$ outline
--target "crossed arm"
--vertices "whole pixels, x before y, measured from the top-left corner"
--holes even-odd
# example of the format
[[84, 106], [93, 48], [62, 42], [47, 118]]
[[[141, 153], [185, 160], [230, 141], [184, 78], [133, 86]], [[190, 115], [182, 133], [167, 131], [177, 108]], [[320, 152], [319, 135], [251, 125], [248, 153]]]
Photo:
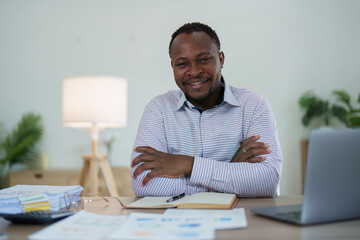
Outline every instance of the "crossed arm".
[[278, 141], [276, 125], [271, 111], [266, 110], [254, 118], [251, 125], [239, 147], [231, 159], [220, 161], [208, 158], [197, 156], [192, 156], [177, 154], [172, 154], [168, 152], [165, 131], [159, 130], [155, 131], [150, 127], [154, 124], [161, 124], [161, 117], [151, 115], [150, 119], [146, 119], [149, 124], [140, 125], [132, 157], [131, 167], [133, 188], [136, 195], [140, 197], [145, 196], [164, 196], [177, 195], [184, 192], [188, 194], [203, 191], [213, 191], [229, 193], [234, 193], [240, 196], [247, 197], [271, 197], [275, 195], [280, 177], [282, 159], [280, 145]]
[[[276, 192], [279, 179], [279, 174], [273, 166], [274, 161], [267, 162], [265, 156], [258, 156], [261, 154], [271, 154], [271, 150], [267, 147], [268, 145], [261, 142], [254, 142], [259, 137], [250, 137], [244, 141], [238, 151], [230, 162], [215, 161], [215, 160], [197, 157], [171, 154], [159, 151], [151, 147], [143, 146], [135, 148], [135, 151], [141, 153], [133, 160], [132, 167], [132, 178], [134, 191], [137, 196], [168, 196], [181, 194], [183, 192], [190, 194], [200, 191], [215, 191], [229, 193], [234, 193], [240, 196], [249, 197], [272, 197]], [[246, 153], [241, 149], [246, 148]]]
[[[145, 186], [151, 179], [158, 177], [167, 177], [171, 178], [186, 177], [191, 177], [194, 161], [194, 157], [190, 156], [165, 153], [148, 146], [139, 146], [134, 149], [135, 152], [142, 153], [134, 158], [131, 165], [132, 168], [141, 163], [135, 170], [132, 175], [135, 180], [143, 171], [150, 170], [143, 179], [142, 186]], [[230, 162], [234, 163], [239, 162], [258, 163], [264, 161], [267, 157], [261, 155], [272, 153], [267, 144], [260, 142], [256, 142], [261, 136], [252, 136], [243, 141], [239, 149]]]

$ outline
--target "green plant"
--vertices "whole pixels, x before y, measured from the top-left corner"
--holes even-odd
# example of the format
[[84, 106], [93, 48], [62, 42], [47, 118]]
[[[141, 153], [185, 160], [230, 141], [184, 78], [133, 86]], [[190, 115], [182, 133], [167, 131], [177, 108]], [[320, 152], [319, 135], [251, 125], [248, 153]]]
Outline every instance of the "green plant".
[[[337, 103], [335, 103], [332, 107], [332, 114], [335, 116], [348, 127], [351, 128], [355, 128], [360, 127], [360, 107], [356, 108], [351, 104], [351, 98], [349, 94], [345, 91], [343, 90], [336, 90], [332, 92], [335, 97], [336, 97]], [[360, 92], [357, 101], [357, 103], [360, 103]]]
[[330, 120], [329, 102], [315, 95], [314, 91], [309, 90], [304, 93], [300, 98], [299, 103], [301, 108], [305, 111], [303, 116], [302, 118], [302, 122], [304, 126], [308, 126], [313, 119], [316, 118], [320, 118], [325, 124], [327, 127], [329, 124]]
[[[311, 90], [307, 91], [300, 97], [299, 102], [300, 107], [304, 110], [304, 114], [302, 118], [302, 122], [304, 126], [308, 126], [313, 119], [318, 118], [323, 122], [325, 126], [330, 126], [330, 118], [336, 118], [348, 127], [354, 128], [356, 127], [360, 127], [360, 108], [355, 108], [351, 103], [351, 98], [349, 94], [344, 90], [334, 90], [331, 95], [336, 98], [332, 101], [327, 100], [319, 97]], [[357, 102], [360, 103], [360, 93]]]
[[41, 116], [33, 113], [25, 113], [15, 128], [10, 132], [6, 134], [3, 128], [3, 124], [1, 124], [1, 131], [0, 133], [2, 137], [0, 137], [0, 171], [1, 185], [0, 187], [4, 187], [6, 183], [6, 177], [12, 166], [19, 163], [24, 164], [38, 157], [39, 155], [39, 147], [38, 145], [43, 135], [43, 126]]

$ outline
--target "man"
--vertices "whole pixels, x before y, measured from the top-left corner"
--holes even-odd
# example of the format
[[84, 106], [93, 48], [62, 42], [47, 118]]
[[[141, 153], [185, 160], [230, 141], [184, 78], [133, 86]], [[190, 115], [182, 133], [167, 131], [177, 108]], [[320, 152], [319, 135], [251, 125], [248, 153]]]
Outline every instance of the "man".
[[246, 197], [267, 197], [275, 195], [281, 174], [282, 156], [277, 133], [277, 127], [268, 101], [258, 94], [246, 89], [235, 88], [226, 84], [221, 73], [225, 57], [220, 48], [220, 42], [216, 33], [209, 26], [199, 23], [190, 23], [182, 26], [173, 34], [169, 47], [169, 52], [175, 80], [180, 90], [174, 90], [153, 98], [146, 107], [140, 122], [132, 156], [131, 168], [133, 189], [135, 194], [140, 197], [147, 196], [174, 196], [182, 193], [191, 194], [204, 191], [211, 191], [231, 193]]

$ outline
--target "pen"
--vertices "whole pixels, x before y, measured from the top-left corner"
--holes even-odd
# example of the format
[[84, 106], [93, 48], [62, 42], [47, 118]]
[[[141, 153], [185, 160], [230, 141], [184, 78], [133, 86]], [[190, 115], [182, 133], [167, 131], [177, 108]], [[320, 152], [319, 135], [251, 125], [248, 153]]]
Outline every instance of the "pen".
[[177, 196], [172, 197], [167, 200], [166, 201], [166, 202], [170, 202], [183, 198], [185, 195], [185, 193], [183, 193]]

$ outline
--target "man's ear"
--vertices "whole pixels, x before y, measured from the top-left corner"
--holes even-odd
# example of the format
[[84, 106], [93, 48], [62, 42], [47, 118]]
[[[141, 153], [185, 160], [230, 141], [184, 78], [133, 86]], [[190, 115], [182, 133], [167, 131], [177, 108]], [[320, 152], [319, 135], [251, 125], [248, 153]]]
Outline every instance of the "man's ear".
[[221, 68], [223, 68], [224, 60], [225, 62], [225, 57], [224, 52], [221, 51], [219, 54], [219, 56]]

